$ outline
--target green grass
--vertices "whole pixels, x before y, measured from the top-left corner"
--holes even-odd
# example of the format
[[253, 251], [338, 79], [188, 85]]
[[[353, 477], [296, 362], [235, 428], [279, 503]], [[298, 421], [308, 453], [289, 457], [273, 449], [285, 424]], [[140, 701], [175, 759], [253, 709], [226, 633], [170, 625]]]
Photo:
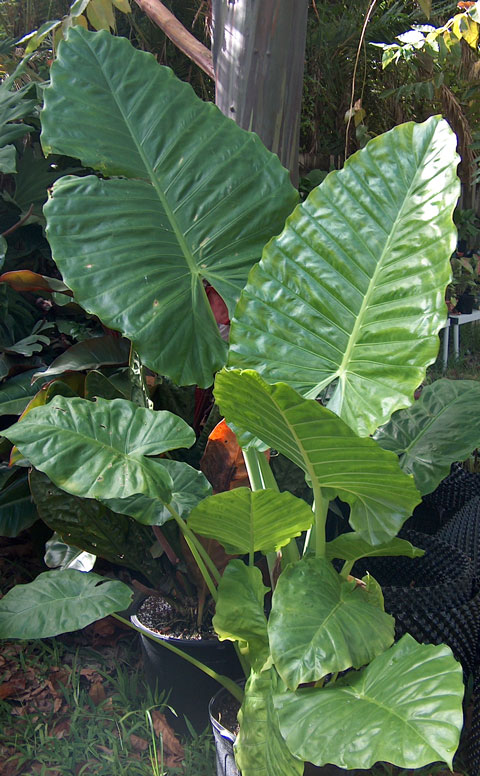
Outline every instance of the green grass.
[[[5, 685], [17, 681], [22, 674], [26, 677], [27, 687], [0, 701], [0, 761], [4, 776], [87, 776], [161, 776], [211, 776], [214, 772], [214, 747], [210, 730], [198, 736], [192, 735], [184, 743], [183, 767], [167, 767], [168, 749], [163, 755], [163, 740], [154, 730], [155, 714], [165, 709], [164, 698], [154, 698], [142, 679], [136, 653], [131, 647], [109, 648], [100, 652], [87, 647], [69, 646], [61, 641], [52, 639], [46, 641], [4, 645], [3, 655], [6, 660], [7, 671], [3, 675]], [[95, 684], [102, 687], [100, 703], [92, 688]]]

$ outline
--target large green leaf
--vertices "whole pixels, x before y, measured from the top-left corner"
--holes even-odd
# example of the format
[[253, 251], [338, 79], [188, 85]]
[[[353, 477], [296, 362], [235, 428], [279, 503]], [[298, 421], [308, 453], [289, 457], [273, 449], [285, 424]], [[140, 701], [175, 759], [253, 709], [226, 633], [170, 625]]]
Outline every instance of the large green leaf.
[[15, 537], [22, 531], [31, 526], [38, 518], [38, 514], [35, 505], [32, 500], [28, 483], [28, 474], [26, 470], [18, 471], [14, 473], [10, 472], [10, 477], [0, 491], [0, 536]]
[[282, 383], [270, 386], [256, 373], [250, 370], [222, 370], [217, 376], [215, 386], [216, 400], [228, 423], [234, 427], [242, 446], [250, 440], [249, 432], [280, 452], [302, 468], [312, 483], [319, 485], [327, 498], [332, 499], [337, 496], [351, 506], [350, 524], [370, 544], [384, 543], [395, 535], [420, 499], [412, 478], [402, 473], [397, 459], [391, 452], [382, 450], [371, 438], [360, 438], [336, 415], [313, 400], [304, 399], [292, 388]]
[[263, 670], [270, 656], [267, 628], [267, 622], [264, 611], [265, 604], [264, 599], [268, 589], [263, 585], [261, 571], [255, 566], [248, 567], [243, 561], [234, 559], [227, 566], [221, 578], [218, 588], [218, 596], [213, 623], [216, 632], [220, 640], [229, 640], [238, 642], [241, 653], [246, 657], [250, 665], [254, 670], [259, 672]]
[[30, 370], [16, 375], [0, 386], [0, 415], [15, 414], [20, 415], [26, 407], [31, 399], [38, 392], [38, 386], [32, 386], [31, 381], [35, 370]]
[[279, 550], [292, 539], [311, 527], [313, 520], [313, 513], [308, 504], [287, 492], [279, 493], [272, 490], [261, 490], [253, 492], [247, 488], [236, 489], [212, 496], [199, 504], [192, 512], [189, 519], [189, 527], [199, 534], [218, 540], [229, 554], [246, 554], [261, 551], [265, 553]]
[[65, 543], [61, 538], [59, 534], [54, 533], [50, 540], [46, 541], [44, 560], [45, 564], [50, 568], [72, 569], [84, 572], [88, 572], [92, 570], [96, 560], [96, 556], [71, 545]]
[[128, 363], [129, 354], [129, 343], [124, 339], [120, 339], [108, 336], [94, 338], [77, 343], [57, 357], [45, 372], [35, 374], [36, 378], [43, 376], [50, 378], [68, 371], [78, 371], [97, 368], [101, 366], [109, 366]]
[[[158, 459], [153, 462], [165, 470], [170, 475], [172, 483], [169, 505], [182, 517], [187, 517], [196, 505], [211, 494], [212, 489], [210, 484], [203, 473], [183, 462], [166, 459]], [[157, 498], [153, 498], [143, 494], [137, 494], [124, 499], [103, 499], [103, 503], [118, 513], [129, 515], [139, 522], [148, 525], [162, 525], [172, 518], [172, 512]]]
[[131, 518], [121, 514], [116, 514], [102, 504], [92, 499], [79, 498], [59, 489], [43, 473], [33, 470], [30, 475], [30, 487], [40, 517], [51, 529], [60, 535], [64, 542], [116, 564], [142, 572], [155, 586], [163, 573], [159, 563], [153, 559], [149, 551], [153, 540], [151, 529], [141, 525]]
[[229, 363], [233, 366], [256, 368], [270, 381], [284, 380], [309, 397], [313, 397], [336, 380], [330, 407], [363, 436], [371, 433], [397, 409], [411, 405], [414, 390], [424, 377], [426, 367], [436, 359], [439, 331], [445, 323], [444, 291], [450, 277], [449, 259], [457, 240], [451, 214], [458, 198], [456, 138], [446, 122], [434, 116], [422, 124], [406, 123], [370, 141], [366, 147], [348, 159], [343, 170], [331, 173], [290, 216], [281, 235], [267, 244], [260, 264], [253, 268], [236, 310], [231, 330]]
[[32, 583], [17, 586], [8, 592], [0, 601], [0, 638], [36, 639], [56, 636], [62, 633], [74, 631], [114, 612], [128, 608], [132, 597], [132, 590], [122, 582], [107, 580], [96, 574], [67, 569], [41, 573]]
[[368, 593], [353, 580], [347, 581], [334, 570], [329, 561], [322, 558], [305, 558], [297, 563], [289, 565], [280, 576], [272, 598], [272, 609], [268, 625], [271, 652], [276, 669], [289, 688], [296, 689], [299, 684], [317, 681], [328, 674], [343, 671], [351, 667], [358, 668], [368, 663], [392, 644], [394, 639], [394, 618], [370, 603]]
[[279, 729], [277, 714], [273, 702], [273, 693], [277, 688], [284, 686], [273, 668], [258, 674], [252, 672], [246, 684], [244, 701], [238, 715], [240, 729], [235, 746], [235, 760], [243, 776], [302, 776], [305, 763], [292, 755], [287, 747]]
[[357, 560], [364, 557], [385, 556], [404, 556], [412, 558], [421, 557], [425, 554], [424, 550], [413, 546], [410, 542], [399, 538], [394, 538], [383, 544], [372, 546], [356, 533], [344, 533], [326, 544], [326, 555], [329, 560], [338, 559], [342, 559], [348, 561], [353, 564]]
[[279, 693], [275, 699], [281, 730], [291, 751], [300, 757], [319, 765], [331, 763], [347, 769], [369, 768], [378, 761], [385, 761], [404, 768], [418, 768], [436, 761], [445, 761], [451, 769], [463, 722], [462, 702], [463, 694], [462, 670], [447, 646], [419, 645], [408, 633], [396, 644], [360, 672], [351, 673], [322, 689], [301, 689], [294, 693]]
[[167, 411], [155, 412], [122, 399], [108, 401], [100, 398], [94, 403], [84, 399], [57, 396], [49, 404], [34, 409], [15, 425], [6, 430], [4, 434], [36, 468], [43, 472], [58, 486], [70, 493], [87, 498], [106, 499], [113, 495], [123, 499], [140, 492], [157, 497], [168, 503], [171, 498], [172, 481], [167, 471], [146, 456], [160, 454], [172, 449], [191, 446], [195, 438], [193, 432], [185, 422]]
[[472, 380], [453, 380], [441, 379], [424, 388], [419, 400], [414, 403], [412, 407], [396, 412], [387, 424], [376, 431], [375, 438], [384, 449], [392, 450], [399, 456], [402, 469], [413, 476], [417, 487], [422, 495], [432, 492], [448, 474], [452, 463], [467, 458], [475, 448], [480, 446], [480, 383]]
[[155, 371], [169, 376], [179, 384], [211, 385], [214, 371], [225, 363], [226, 349], [210, 308], [203, 281], [209, 281], [224, 299], [232, 312], [251, 265], [259, 259], [264, 243], [281, 229], [298, 198], [276, 156], [266, 150], [257, 136], [241, 129], [214, 106], [197, 98], [189, 85], [178, 80], [169, 69], [159, 66], [152, 55], [134, 49], [125, 38], [111, 36], [105, 32], [91, 33], [77, 27], [70, 30], [51, 69], [51, 85], [45, 91], [45, 107], [42, 113], [42, 142], [46, 152], [57, 152], [81, 159], [84, 165], [99, 170], [110, 179], [68, 177], [57, 182], [45, 211], [48, 225], [47, 234], [62, 275], [81, 305], [132, 340], [143, 362]]

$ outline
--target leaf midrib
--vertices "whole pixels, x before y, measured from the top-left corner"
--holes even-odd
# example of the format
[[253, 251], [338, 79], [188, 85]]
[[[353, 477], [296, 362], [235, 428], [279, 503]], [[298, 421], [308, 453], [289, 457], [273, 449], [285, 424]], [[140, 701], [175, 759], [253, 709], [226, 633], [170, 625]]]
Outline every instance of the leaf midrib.
[[419, 432], [405, 449], [404, 454], [405, 457], [411, 452], [412, 448], [416, 447], [422, 439], [429, 431], [431, 427], [437, 423], [444, 414], [450, 410], [453, 405], [460, 401], [463, 407], [465, 401], [464, 397], [457, 396], [453, 400], [449, 402], [434, 416], [431, 419]]
[[133, 124], [129, 121], [117, 96], [116, 91], [104, 72], [102, 64], [89, 41], [86, 41], [99, 68], [102, 73], [119, 112], [131, 137], [133, 143], [144, 165], [150, 181], [159, 199], [173, 230], [183, 254], [188, 267], [192, 276], [199, 276], [200, 272], [192, 253], [187, 243], [165, 195], [158, 183], [154, 170], [145, 153], [142, 146], [137, 140]]
[[379, 260], [378, 261], [354, 324], [342, 361], [336, 372], [332, 376], [330, 382], [338, 377], [342, 386], [342, 393], [341, 404], [343, 404], [344, 392], [344, 387], [349, 364], [351, 360], [352, 354], [358, 343], [359, 332], [362, 326], [366, 310], [368, 309], [370, 300], [376, 288], [376, 280], [378, 276], [383, 270], [386, 257], [399, 223], [401, 219], [412, 190], [416, 184], [419, 175], [423, 166], [423, 162], [428, 152], [428, 147], [417, 161], [417, 168], [408, 188], [403, 198], [402, 204], [398, 211]]

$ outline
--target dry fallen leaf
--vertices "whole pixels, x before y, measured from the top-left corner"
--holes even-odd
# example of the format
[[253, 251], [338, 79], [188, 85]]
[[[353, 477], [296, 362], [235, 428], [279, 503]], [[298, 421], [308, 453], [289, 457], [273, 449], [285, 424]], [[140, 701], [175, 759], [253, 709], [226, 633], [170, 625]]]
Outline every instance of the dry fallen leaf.
[[130, 734], [130, 742], [132, 746], [135, 750], [142, 752], [148, 750], [148, 741], [134, 734]]
[[113, 754], [113, 750], [105, 746], [101, 745], [97, 745], [96, 748], [98, 750], [103, 753], [108, 755], [112, 755]]
[[51, 733], [51, 735], [58, 739], [64, 738], [69, 735], [70, 731], [70, 719], [63, 719], [55, 725]]
[[87, 681], [94, 683], [102, 682], [102, 677], [96, 669], [86, 667], [88, 668], [82, 668], [79, 673], [83, 677], [87, 679]]
[[0, 700], [2, 700], [13, 695], [17, 694], [19, 689], [24, 689], [24, 684], [23, 687], [16, 681], [11, 681], [9, 682], [3, 682], [0, 686]]
[[105, 701], [106, 697], [105, 690], [101, 682], [94, 682], [91, 686], [89, 692], [89, 696], [93, 702], [96, 706]]
[[157, 736], [162, 738], [163, 744], [164, 755], [172, 755], [176, 760], [178, 765], [184, 758], [184, 750], [182, 745], [171, 726], [167, 722], [165, 715], [157, 710], [151, 712], [153, 727]]

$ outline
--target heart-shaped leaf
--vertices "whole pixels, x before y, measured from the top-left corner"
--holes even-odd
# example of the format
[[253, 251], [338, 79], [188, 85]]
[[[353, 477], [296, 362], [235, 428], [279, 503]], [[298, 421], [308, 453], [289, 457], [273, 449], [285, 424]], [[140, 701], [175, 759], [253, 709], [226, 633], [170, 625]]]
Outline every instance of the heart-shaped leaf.
[[231, 560], [221, 577], [218, 588], [218, 596], [213, 623], [216, 632], [221, 640], [229, 640], [238, 642], [241, 651], [253, 669], [259, 672], [264, 668], [270, 656], [267, 629], [267, 622], [264, 611], [264, 599], [268, 589], [263, 585], [261, 571], [254, 566], [248, 567], [240, 560]]
[[367, 592], [353, 580], [348, 582], [336, 572], [328, 561], [322, 558], [305, 558], [297, 563], [289, 565], [280, 576], [272, 598], [272, 609], [268, 624], [268, 630], [271, 651], [275, 667], [288, 687], [295, 689], [300, 684], [317, 681], [328, 674], [343, 671], [352, 667], [358, 668], [368, 663], [392, 644], [394, 639], [394, 619], [379, 608], [371, 604]]
[[370, 141], [365, 148], [349, 158], [341, 171], [331, 173], [290, 216], [281, 235], [271, 240], [265, 249], [260, 263], [252, 270], [237, 307], [231, 329], [229, 365], [257, 369], [269, 382], [283, 380], [311, 398], [336, 381], [329, 407], [362, 436], [370, 434], [397, 409], [410, 405], [416, 388], [424, 378], [426, 366], [434, 361], [438, 350], [438, 333], [445, 323], [444, 291], [451, 274], [449, 259], [457, 240], [452, 213], [458, 197], [456, 138], [446, 122], [434, 116], [422, 124], [406, 123]]
[[364, 557], [385, 556], [404, 556], [412, 558], [417, 557], [422, 557], [426, 552], [422, 549], [414, 547], [411, 543], [403, 539], [397, 538], [393, 538], [388, 542], [372, 546], [356, 533], [347, 533], [339, 536], [326, 544], [326, 555], [329, 560], [340, 559], [353, 563], [357, 560]]
[[0, 638], [38, 639], [51, 637], [83, 628], [93, 622], [114, 612], [126, 609], [130, 604], [132, 593], [128, 586], [119, 581], [107, 580], [91, 572], [87, 574], [70, 569], [45, 572], [41, 574], [31, 583], [14, 587], [0, 601]]
[[317, 765], [331, 763], [347, 769], [367, 769], [379, 761], [386, 761], [403, 768], [418, 768], [436, 761], [445, 761], [451, 768], [463, 723], [462, 700], [464, 691], [461, 665], [456, 662], [447, 646], [420, 645], [408, 634], [360, 672], [353, 672], [321, 689], [301, 689], [294, 693], [280, 693], [274, 698], [281, 730], [290, 750], [298, 756]]
[[45, 210], [48, 238], [63, 278], [81, 305], [132, 340], [143, 362], [155, 371], [169, 376], [179, 384], [211, 385], [214, 372], [225, 363], [226, 347], [221, 337], [205, 291], [204, 281], [210, 283], [225, 301], [231, 313], [252, 264], [259, 259], [264, 243], [280, 229], [299, 198], [277, 157], [266, 150], [257, 136], [241, 129], [214, 106], [198, 99], [189, 85], [177, 79], [169, 69], [159, 66], [152, 55], [134, 49], [126, 38], [89, 32], [77, 27], [70, 30], [51, 69], [51, 84], [45, 91], [45, 107], [42, 113], [42, 143], [46, 152], [55, 152], [81, 159], [84, 165], [101, 171], [109, 179], [67, 177], [57, 182]]
[[[183, 462], [166, 459], [156, 459], [154, 463], [165, 470], [172, 479], [170, 505], [181, 517], [187, 517], [196, 505], [211, 494], [211, 486], [204, 474]], [[162, 525], [172, 518], [172, 512], [157, 498], [142, 494], [138, 494], [122, 499], [101, 499], [109, 508], [121, 514], [129, 515], [139, 522], [146, 525]]]
[[272, 490], [261, 490], [253, 492], [249, 489], [244, 487], [212, 496], [199, 504], [192, 512], [189, 519], [189, 527], [197, 533], [218, 540], [229, 554], [246, 554], [260, 551], [264, 553], [279, 550], [292, 539], [311, 527], [313, 520], [313, 513], [308, 504], [287, 492], [279, 493]]
[[70, 493], [87, 498], [108, 499], [113, 492], [121, 499], [139, 493], [159, 498], [166, 503], [170, 502], [172, 481], [166, 469], [146, 456], [160, 454], [172, 449], [191, 446], [195, 439], [194, 433], [185, 422], [167, 411], [156, 412], [136, 405], [124, 399], [90, 401], [79, 398], [65, 398], [57, 395], [49, 404], [34, 409], [20, 421], [3, 433], [36, 468], [45, 473], [55, 484]]
[[395, 456], [381, 449], [371, 438], [359, 438], [344, 421], [314, 400], [304, 399], [292, 388], [282, 383], [270, 386], [257, 373], [250, 370], [223, 370], [217, 375], [214, 392], [217, 402], [228, 423], [234, 427], [241, 445], [248, 444], [252, 434], [285, 455], [302, 469], [314, 485], [320, 487], [328, 499], [338, 497], [351, 505], [350, 522], [355, 531], [371, 544], [381, 544], [395, 536], [403, 523], [411, 514], [420, 497], [414, 486], [413, 479], [402, 472]]
[[376, 431], [375, 438], [384, 449], [393, 450], [399, 457], [401, 466], [404, 471], [414, 476], [416, 486], [423, 495], [432, 492], [448, 474], [452, 463], [467, 458], [476, 447], [480, 446], [480, 383], [473, 380], [452, 380], [442, 379], [424, 387], [419, 399], [409, 408], [396, 412], [388, 423]]

